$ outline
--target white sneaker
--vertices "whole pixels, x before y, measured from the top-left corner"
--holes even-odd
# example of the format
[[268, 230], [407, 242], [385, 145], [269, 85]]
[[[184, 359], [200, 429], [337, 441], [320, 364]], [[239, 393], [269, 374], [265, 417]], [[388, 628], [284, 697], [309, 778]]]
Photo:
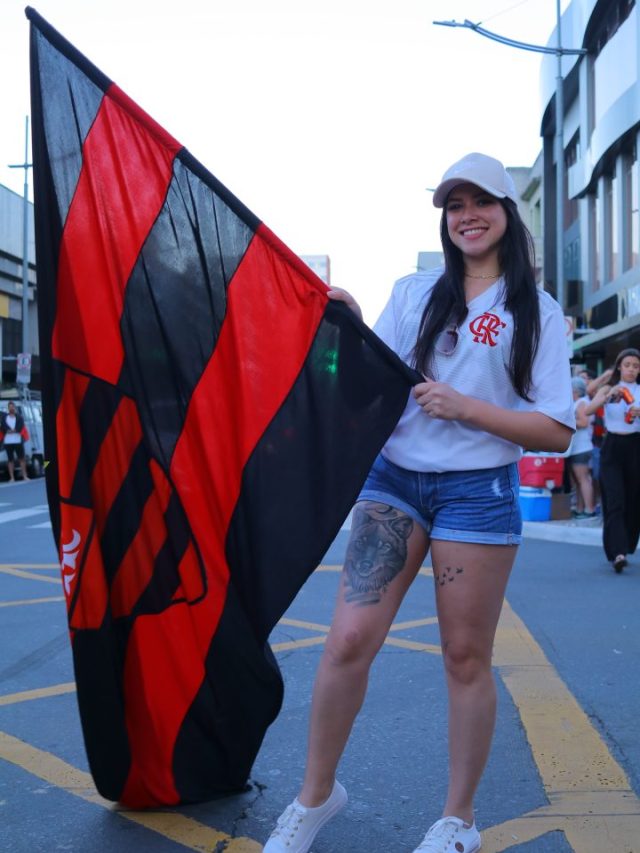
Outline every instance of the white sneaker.
[[263, 848], [263, 853], [308, 853], [315, 838], [320, 829], [337, 813], [344, 807], [348, 799], [346, 791], [342, 785], [336, 779], [331, 795], [323, 804], [317, 807], [304, 807], [296, 798], [285, 810], [278, 820], [276, 827]]
[[481, 849], [481, 837], [474, 823], [468, 827], [461, 819], [454, 817], [444, 817], [432, 825], [420, 845], [415, 849], [414, 853], [475, 853]]

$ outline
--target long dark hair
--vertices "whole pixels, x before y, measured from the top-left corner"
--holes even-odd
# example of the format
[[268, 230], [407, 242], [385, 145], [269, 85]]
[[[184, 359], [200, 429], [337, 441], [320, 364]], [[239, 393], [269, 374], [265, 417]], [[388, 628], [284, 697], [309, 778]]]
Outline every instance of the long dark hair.
[[[621, 375], [620, 366], [623, 359], [628, 356], [632, 356], [640, 360], [640, 350], [633, 348], [628, 348], [621, 351], [616, 358], [613, 372], [608, 383], [611, 385], [617, 385], [621, 380]], [[639, 376], [636, 380], [637, 383], [640, 373]]]
[[[532, 365], [538, 346], [540, 334], [540, 318], [537, 289], [532, 262], [534, 257], [533, 238], [521, 218], [514, 202], [507, 198], [497, 199], [506, 212], [507, 227], [498, 249], [498, 261], [505, 278], [505, 307], [513, 315], [514, 329], [508, 370], [512, 384], [519, 396], [528, 401], [532, 378]], [[422, 316], [416, 345], [413, 354], [413, 363], [416, 369], [429, 376], [435, 341], [438, 334], [450, 324], [461, 325], [468, 313], [464, 290], [464, 261], [462, 252], [451, 240], [448, 232], [445, 205], [440, 222], [440, 232], [445, 261], [445, 271], [435, 285]]]

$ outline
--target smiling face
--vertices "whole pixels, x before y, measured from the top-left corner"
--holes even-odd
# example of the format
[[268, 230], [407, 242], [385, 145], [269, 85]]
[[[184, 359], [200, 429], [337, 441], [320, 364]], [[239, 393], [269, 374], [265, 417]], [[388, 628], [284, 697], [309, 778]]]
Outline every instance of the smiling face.
[[620, 362], [619, 367], [621, 380], [625, 382], [632, 383], [636, 382], [640, 373], [640, 359], [632, 355], [630, 355], [623, 358]]
[[463, 184], [453, 189], [447, 199], [445, 207], [447, 228], [450, 239], [468, 260], [497, 262], [498, 247], [507, 229], [507, 215], [499, 200], [480, 188], [472, 184]]

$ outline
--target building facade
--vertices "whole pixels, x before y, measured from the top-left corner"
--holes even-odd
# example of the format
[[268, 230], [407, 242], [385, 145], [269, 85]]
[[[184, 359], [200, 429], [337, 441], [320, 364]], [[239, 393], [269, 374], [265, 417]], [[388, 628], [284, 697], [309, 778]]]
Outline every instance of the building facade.
[[[17, 356], [23, 349], [22, 339], [23, 245], [24, 198], [1, 184], [0, 186], [0, 388], [15, 385]], [[38, 336], [37, 313], [35, 299], [35, 288], [36, 282], [33, 204], [28, 203], [28, 279], [29, 283], [28, 336], [28, 350], [32, 356], [32, 387], [39, 387]]]
[[[556, 216], [562, 215], [564, 286], [564, 311], [575, 318], [574, 360], [597, 370], [610, 366], [617, 352], [628, 346], [640, 347], [640, 232], [638, 151], [640, 139], [640, 17], [635, 0], [572, 0], [561, 17], [561, 47], [586, 49], [585, 55], [562, 57], [563, 102], [562, 141], [564, 156], [564, 207], [558, 212], [556, 202], [555, 103], [558, 73], [556, 56], [545, 56], [542, 63], [541, 82], [543, 105], [541, 132], [543, 139], [543, 228], [545, 236], [544, 287], [556, 293]], [[557, 32], [552, 33], [547, 46], [557, 47]]]

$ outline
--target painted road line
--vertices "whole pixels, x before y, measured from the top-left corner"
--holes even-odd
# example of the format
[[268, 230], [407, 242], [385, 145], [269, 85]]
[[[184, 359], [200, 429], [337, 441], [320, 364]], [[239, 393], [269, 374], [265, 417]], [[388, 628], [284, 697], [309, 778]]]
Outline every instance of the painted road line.
[[6, 523], [29, 517], [47, 512], [48, 514], [49, 510], [48, 505], [40, 505], [31, 508], [4, 512], [0, 513], [0, 524]]
[[283, 617], [278, 623], [279, 626], [286, 626], [303, 628], [307, 630], [313, 630], [328, 633], [330, 626], [325, 624], [314, 623]]
[[505, 601], [496, 639], [494, 663], [518, 710], [550, 805], [483, 832], [484, 848], [501, 852], [555, 830], [562, 830], [575, 853], [640, 853], [640, 801], [634, 792], [624, 771], [612, 756], [603, 740], [521, 620]]
[[0, 608], [5, 607], [40, 604], [56, 602], [60, 602], [65, 600], [64, 596], [54, 596], [52, 597], [38, 598], [12, 601], [0, 602]]
[[51, 529], [52, 527], [51, 521], [47, 521], [39, 524], [31, 525], [27, 525], [28, 529]]
[[0, 695], [0, 706], [4, 706], [62, 695], [68, 694], [76, 691], [76, 686], [74, 682], [68, 682], [52, 686], [14, 693], [10, 694]]
[[[494, 654], [494, 665], [512, 697], [520, 715], [549, 804], [493, 827], [483, 829], [483, 849], [490, 853], [502, 853], [518, 845], [530, 842], [552, 831], [562, 831], [574, 853], [640, 853], [640, 804], [623, 770], [611, 755], [605, 744], [524, 624], [505, 601], [497, 633]], [[49, 754], [0, 733], [0, 756], [41, 778], [82, 798], [113, 810], [112, 804], [102, 800], [93, 789], [90, 776]], [[210, 850], [227, 836], [175, 812], [118, 813], [192, 850]], [[436, 623], [435, 617], [393, 624], [387, 643], [420, 652], [440, 653], [439, 647], [394, 636], [399, 631]], [[288, 619], [283, 624], [312, 631], [315, 635], [272, 648], [293, 649], [324, 642], [329, 626], [300, 620]], [[250, 839], [230, 839], [226, 849], [235, 853], [257, 853], [261, 846]], [[4, 697], [5, 703], [43, 697], [42, 691], [69, 691], [69, 684]], [[324, 566], [325, 571], [340, 569]]]
[[94, 805], [100, 806], [118, 816], [158, 833], [190, 850], [208, 853], [222, 845], [227, 853], [258, 853], [263, 847], [258, 843], [245, 837], [235, 838], [177, 812], [140, 812], [128, 811], [101, 797], [96, 790], [91, 775], [44, 751], [34, 747], [4, 732], [0, 732], [0, 757], [48, 783]]
[[[534, 840], [552, 831], [562, 831], [576, 853], [640, 853], [640, 804], [623, 770], [611, 755], [605, 744], [524, 624], [505, 601], [497, 632], [494, 653], [494, 665], [512, 696], [525, 728], [534, 760], [539, 770], [549, 805], [483, 831], [483, 849], [497, 853]], [[394, 636], [396, 632], [418, 626], [414, 621], [393, 624], [385, 643], [423, 653], [442, 654], [439, 645], [417, 642]], [[296, 627], [325, 632], [327, 627], [295, 620]], [[323, 571], [340, 571], [340, 566], [323, 566]], [[426, 576], [433, 574], [428, 568], [419, 572]], [[434, 616], [423, 624], [438, 623]], [[287, 649], [296, 648], [296, 642], [287, 644]], [[298, 648], [306, 641], [299, 640]]]
[[325, 643], [326, 639], [326, 635], [318, 637], [306, 638], [271, 644], [272, 651], [279, 652], [310, 647], [316, 645], [321, 645]]
[[40, 575], [33, 572], [27, 571], [10, 566], [4, 566], [0, 565], [0, 572], [9, 575], [25, 579], [36, 580], [47, 583], [53, 583], [59, 586], [61, 585], [60, 577], [53, 577]]

